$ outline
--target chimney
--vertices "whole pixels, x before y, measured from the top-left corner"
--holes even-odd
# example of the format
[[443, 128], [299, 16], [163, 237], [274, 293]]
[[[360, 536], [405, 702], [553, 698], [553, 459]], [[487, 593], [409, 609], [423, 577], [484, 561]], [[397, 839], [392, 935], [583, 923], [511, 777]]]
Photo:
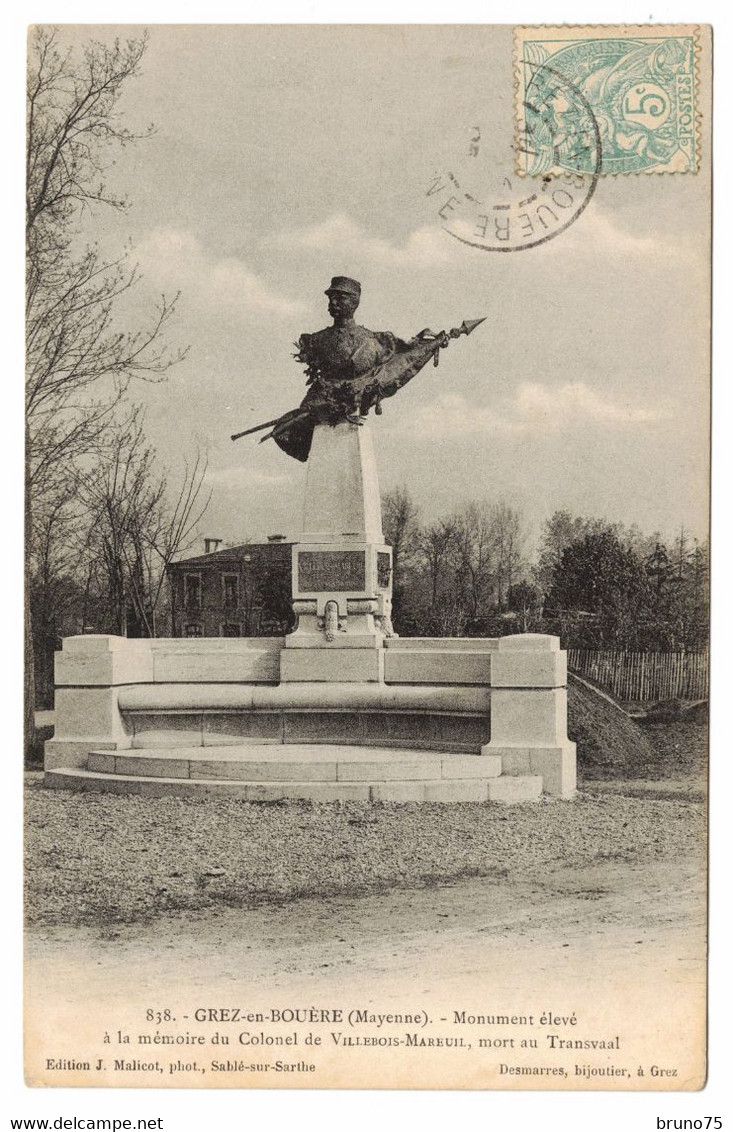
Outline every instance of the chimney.
[[212, 538], [208, 537], [204, 539], [204, 553], [207, 554], [215, 552], [219, 549], [223, 541], [221, 538]]
[[278, 543], [286, 541], [286, 535], [282, 534], [273, 534], [267, 536], [268, 542], [273, 543]]

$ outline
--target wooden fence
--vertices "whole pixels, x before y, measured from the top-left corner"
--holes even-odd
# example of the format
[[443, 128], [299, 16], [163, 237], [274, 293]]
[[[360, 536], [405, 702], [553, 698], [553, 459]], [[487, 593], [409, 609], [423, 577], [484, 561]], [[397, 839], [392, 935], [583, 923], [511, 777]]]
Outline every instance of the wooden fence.
[[618, 650], [601, 650], [569, 649], [568, 654], [568, 666], [570, 670], [593, 681], [621, 701], [643, 703], [676, 699], [696, 701], [707, 698], [709, 690], [709, 658], [707, 652], [629, 652]]

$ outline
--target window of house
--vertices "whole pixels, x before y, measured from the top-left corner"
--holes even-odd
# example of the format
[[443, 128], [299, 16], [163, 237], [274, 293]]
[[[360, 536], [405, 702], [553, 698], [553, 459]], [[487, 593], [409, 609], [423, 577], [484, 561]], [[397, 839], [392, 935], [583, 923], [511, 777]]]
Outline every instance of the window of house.
[[195, 623], [190, 623], [185, 625], [185, 636], [191, 638], [201, 638], [203, 635], [201, 624]]
[[197, 609], [201, 608], [201, 595], [202, 587], [200, 574], [184, 574], [184, 604], [186, 609]]
[[223, 591], [223, 600], [225, 608], [236, 608], [238, 604], [238, 576], [235, 574], [224, 574], [222, 579]]
[[239, 623], [223, 623], [221, 630], [221, 635], [224, 637], [239, 637], [241, 634], [241, 629]]

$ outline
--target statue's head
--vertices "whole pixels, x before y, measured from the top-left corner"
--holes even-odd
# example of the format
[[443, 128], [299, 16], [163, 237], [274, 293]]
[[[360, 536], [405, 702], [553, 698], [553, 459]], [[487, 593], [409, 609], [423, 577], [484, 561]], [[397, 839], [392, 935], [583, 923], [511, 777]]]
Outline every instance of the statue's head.
[[350, 278], [337, 276], [332, 278], [331, 284], [325, 293], [328, 297], [328, 309], [331, 316], [336, 319], [352, 317], [359, 305], [361, 290], [360, 282]]

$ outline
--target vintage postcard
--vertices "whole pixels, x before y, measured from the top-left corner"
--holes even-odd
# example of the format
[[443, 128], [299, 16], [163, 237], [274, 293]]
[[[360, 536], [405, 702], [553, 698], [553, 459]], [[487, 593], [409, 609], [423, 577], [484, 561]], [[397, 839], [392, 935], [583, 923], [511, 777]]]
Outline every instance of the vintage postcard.
[[707, 25], [33, 26], [28, 37], [25, 1072], [28, 1086], [177, 1089], [424, 1089], [661, 1092], [701, 1090], [706, 1080], [708, 585], [712, 43]]

